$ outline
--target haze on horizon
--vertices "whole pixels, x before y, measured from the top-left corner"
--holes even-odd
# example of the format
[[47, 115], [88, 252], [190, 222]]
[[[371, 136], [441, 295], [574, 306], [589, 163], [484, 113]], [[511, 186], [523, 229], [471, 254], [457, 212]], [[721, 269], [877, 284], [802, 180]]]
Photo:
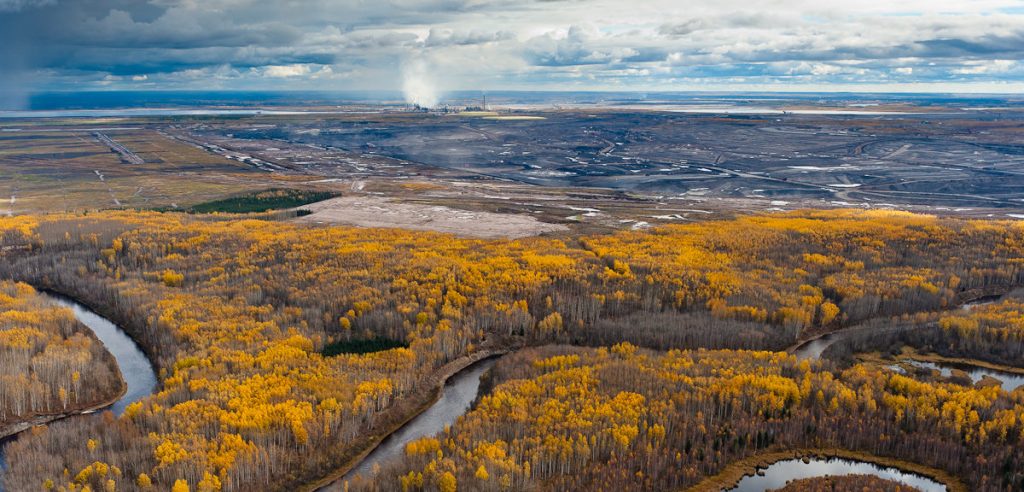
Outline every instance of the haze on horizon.
[[250, 0], [0, 0], [0, 106], [16, 106], [31, 92], [50, 90], [362, 90], [369, 89], [402, 90], [427, 99], [447, 90], [615, 90], [961, 92], [1012, 93], [1024, 91], [1024, 0], [910, 0], [904, 1], [768, 0], [670, 1], [625, 2], [608, 0], [313, 0], [285, 2]]

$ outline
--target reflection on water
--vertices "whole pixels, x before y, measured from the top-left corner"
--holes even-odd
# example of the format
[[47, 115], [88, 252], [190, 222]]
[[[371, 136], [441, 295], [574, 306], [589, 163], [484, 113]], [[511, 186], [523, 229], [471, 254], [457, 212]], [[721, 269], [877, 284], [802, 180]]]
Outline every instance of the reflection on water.
[[[793, 350], [793, 354], [800, 360], [808, 359], [813, 360], [820, 359], [823, 352], [829, 347], [849, 334], [854, 330], [848, 329], [847, 330], [834, 332], [803, 343]], [[963, 304], [960, 308], [965, 311], [969, 311], [978, 307], [992, 304], [999, 301], [1003, 296], [998, 295], [984, 296]], [[887, 328], [879, 328], [880, 331]]]
[[[113, 356], [127, 385], [127, 391], [121, 398], [108, 408], [119, 416], [128, 405], [152, 393], [157, 383], [156, 374], [149, 360], [135, 342], [124, 332], [112, 322], [93, 312], [81, 304], [66, 297], [39, 292], [54, 303], [72, 310], [76, 319], [91, 330]], [[6, 461], [3, 449], [5, 444], [17, 436], [13, 436], [0, 443], [0, 470], [6, 470]], [[4, 489], [0, 481], [0, 492]]]
[[[1020, 374], [984, 368], [967, 364], [951, 363], [938, 363], [913, 360], [906, 360], [905, 362], [916, 367], [939, 371], [942, 377], [947, 378], [952, 376], [954, 370], [964, 371], [974, 384], [982, 380], [986, 376], [998, 380], [1005, 391], [1012, 391], [1024, 385], [1024, 375]], [[900, 366], [890, 366], [890, 368], [899, 372], [905, 372]]]
[[800, 360], [808, 359], [813, 360], [820, 359], [823, 352], [830, 346], [842, 338], [842, 332], [828, 334], [818, 338], [806, 342], [795, 349], [792, 353]]
[[1002, 295], [991, 295], [989, 296], [984, 296], [963, 304], [960, 308], [965, 311], [970, 311], [978, 307], [994, 304], [1002, 299]]
[[114, 356], [121, 373], [127, 384], [127, 392], [109, 408], [117, 415], [121, 414], [127, 406], [151, 394], [157, 383], [157, 377], [149, 360], [136, 343], [123, 331], [112, 322], [90, 310], [81, 304], [66, 297], [51, 295], [47, 296], [57, 304], [71, 309], [78, 320], [92, 330], [108, 351]]
[[784, 487], [786, 483], [793, 480], [816, 477], [847, 475], [873, 475], [880, 478], [900, 482], [917, 488], [925, 492], [943, 492], [947, 490], [946, 486], [929, 478], [890, 467], [886, 467], [870, 463], [846, 459], [832, 458], [828, 459], [813, 459], [806, 463], [800, 459], [793, 459], [776, 462], [763, 470], [763, 476], [746, 476], [729, 492], [760, 492]]
[[420, 438], [440, 433], [448, 426], [454, 424], [458, 417], [468, 411], [478, 394], [481, 376], [494, 365], [497, 359], [487, 359], [470, 366], [448, 379], [437, 402], [397, 431], [389, 436], [357, 466], [341, 479], [321, 489], [323, 491], [340, 491], [344, 480], [360, 474], [366, 475], [372, 472], [374, 465], [379, 465], [391, 458], [403, 455], [406, 444]]

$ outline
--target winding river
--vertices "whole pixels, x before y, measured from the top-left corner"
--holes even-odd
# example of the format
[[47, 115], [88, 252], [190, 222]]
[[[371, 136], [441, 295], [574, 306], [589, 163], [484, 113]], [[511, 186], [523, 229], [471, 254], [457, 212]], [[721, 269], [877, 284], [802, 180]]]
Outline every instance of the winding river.
[[945, 485], [923, 476], [902, 471], [896, 468], [883, 466], [872, 463], [839, 458], [813, 459], [806, 462], [800, 459], [789, 459], [776, 462], [759, 471], [758, 475], [744, 477], [730, 492], [760, 492], [784, 487], [789, 481], [800, 479], [816, 477], [848, 475], [870, 475], [907, 484], [925, 492], [944, 492], [948, 489]]
[[[807, 462], [797, 459], [779, 461], [760, 471], [758, 475], [745, 477], [729, 492], [748, 492], [769, 490], [784, 487], [789, 481], [812, 477], [861, 474], [871, 475], [904, 483], [926, 492], [947, 491], [946, 486], [928, 478], [894, 468], [854, 460], [833, 458], [834, 459], [817, 459]], [[1004, 390], [1011, 391], [1024, 385], [1024, 375], [986, 369], [974, 366], [941, 364], [928, 362], [910, 361], [911, 365], [940, 371], [944, 377], [950, 377], [953, 367], [964, 371], [976, 383], [986, 376], [998, 379]], [[856, 331], [854, 328], [826, 334], [806, 341], [790, 350], [800, 360], [819, 360], [826, 349]], [[997, 302], [1002, 298], [998, 294], [978, 298], [960, 305], [961, 310], [969, 311], [979, 307]], [[906, 371], [894, 364], [891, 369], [901, 372]]]
[[[482, 375], [496, 363], [496, 357], [478, 362], [464, 369], [447, 380], [437, 401], [398, 430], [387, 437], [355, 467], [342, 478], [318, 490], [329, 492], [342, 490], [345, 481], [357, 475], [370, 475], [376, 466], [403, 454], [406, 444], [422, 437], [436, 435], [452, 424], [471, 407], [478, 395]], [[57, 304], [70, 308], [78, 320], [93, 331], [97, 337], [114, 357], [127, 384], [127, 392], [107, 409], [119, 415], [132, 403], [150, 395], [158, 383], [152, 364], [138, 345], [122, 330], [113, 323], [70, 298], [53, 294], [44, 294]], [[870, 463], [843, 459], [815, 459], [805, 463], [800, 458], [775, 462], [755, 476], [744, 477], [731, 491], [738, 492], [758, 491], [782, 487], [790, 480], [829, 475], [869, 474], [902, 482], [928, 492], [946, 491], [946, 486], [926, 477]], [[843, 337], [841, 331], [804, 342], [792, 351], [800, 359], [818, 359], [825, 349]], [[1013, 374], [1013, 388], [1024, 384], [1024, 377]], [[3, 450], [0, 446], [0, 472], [6, 468]], [[988, 374], [1003, 380], [1004, 389], [1008, 389], [1005, 374]], [[981, 376], [968, 371], [972, 378]]]
[[[343, 490], [345, 481], [358, 475], [371, 476], [376, 466], [382, 465], [388, 460], [402, 455], [406, 444], [422, 437], [436, 435], [452, 424], [469, 409], [477, 397], [480, 387], [480, 378], [497, 360], [493, 358], [475, 363], [453, 376], [445, 383], [440, 398], [433, 405], [398, 430], [387, 437], [357, 465], [339, 480], [317, 490], [321, 492], [337, 492]], [[927, 492], [945, 492], [947, 486], [923, 476], [871, 463], [839, 458], [804, 460], [797, 459], [780, 461], [771, 465], [756, 476], [745, 477], [731, 490], [736, 492], [761, 491], [784, 486], [790, 480], [830, 475], [867, 474], [908, 484]], [[827, 348], [844, 337], [848, 332], [841, 331], [827, 334], [804, 342], [791, 351], [800, 359], [819, 359]], [[968, 310], [978, 306], [994, 302], [1000, 296], [989, 296], [964, 304], [961, 308]]]
[[[801, 360], [805, 359], [814, 360], [820, 359], [823, 352], [836, 342], [853, 333], [857, 332], [857, 327], [851, 327], [846, 329], [829, 333], [803, 342], [790, 351]], [[1003, 295], [986, 295], [964, 303], [959, 308], [965, 311], [969, 311], [978, 307], [995, 303], [1002, 299]], [[885, 328], [878, 328], [881, 330]]]
[[150, 361], [138, 345], [120, 328], [112, 322], [96, 313], [80, 303], [63, 296], [48, 293], [44, 294], [57, 304], [71, 309], [78, 320], [92, 330], [108, 351], [114, 356], [121, 373], [127, 384], [127, 390], [123, 396], [108, 408], [117, 415], [121, 414], [127, 406], [151, 394], [157, 383], [157, 376]]
[[497, 358], [490, 358], [479, 361], [457, 373], [447, 380], [437, 401], [427, 409], [396, 431], [387, 437], [355, 467], [340, 479], [320, 489], [324, 492], [342, 491], [344, 482], [357, 475], [369, 476], [376, 465], [380, 465], [392, 458], [403, 455], [406, 444], [420, 438], [438, 434], [469, 410], [478, 395], [481, 376], [495, 364]]
[[[91, 330], [113, 356], [126, 383], [127, 389], [123, 396], [104, 410], [109, 409], [119, 416], [127, 406], [151, 394], [157, 383], [157, 376], [151, 363], [139, 346], [122, 330], [117, 325], [70, 298], [45, 292], [39, 292], [54, 303], [71, 309], [76, 319]], [[0, 442], [0, 470], [6, 471], [6, 462], [3, 446], [12, 439], [17, 439], [16, 435]], [[0, 480], [0, 491], [2, 491], [2, 480]]]
[[[402, 454], [406, 444], [422, 437], [434, 435], [442, 431], [470, 408], [480, 389], [480, 377], [495, 364], [497, 358], [490, 358], [475, 363], [449, 378], [443, 387], [439, 399], [426, 410], [386, 438], [354, 468], [345, 477], [320, 490], [330, 491], [341, 490], [344, 480], [359, 474], [371, 473], [375, 466]], [[57, 304], [71, 309], [78, 320], [94, 332], [97, 337], [114, 357], [127, 384], [127, 392], [107, 409], [119, 415], [131, 404], [151, 394], [157, 384], [157, 377], [152, 365], [140, 347], [122, 330], [115, 324], [72, 299], [55, 294], [41, 293]], [[0, 470], [6, 470], [5, 456], [0, 446]], [[15, 435], [0, 444], [16, 439]], [[4, 489], [0, 479], [0, 492]]]
[[796, 347], [792, 352], [800, 361], [806, 359], [813, 360], [820, 359], [822, 354], [826, 349], [844, 336], [842, 331], [827, 334], [820, 337], [809, 340]]

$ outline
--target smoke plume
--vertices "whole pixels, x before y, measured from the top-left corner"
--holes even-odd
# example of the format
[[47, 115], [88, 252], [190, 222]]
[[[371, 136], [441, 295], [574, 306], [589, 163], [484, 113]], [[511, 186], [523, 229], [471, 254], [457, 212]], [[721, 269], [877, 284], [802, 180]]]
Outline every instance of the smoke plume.
[[432, 108], [438, 105], [440, 98], [437, 80], [430, 70], [430, 65], [420, 56], [404, 63], [402, 69], [404, 97], [407, 103], [426, 108]]

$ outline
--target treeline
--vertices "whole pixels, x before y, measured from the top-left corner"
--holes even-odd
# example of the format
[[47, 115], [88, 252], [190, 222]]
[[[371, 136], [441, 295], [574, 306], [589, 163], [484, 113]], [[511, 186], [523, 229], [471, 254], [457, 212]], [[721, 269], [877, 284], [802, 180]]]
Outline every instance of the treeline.
[[1024, 367], [1024, 302], [1018, 292], [1000, 301], [953, 311], [908, 315], [886, 322], [880, 320], [869, 323], [862, 329], [851, 332], [824, 352], [824, 357], [851, 363], [854, 354], [877, 351], [889, 355], [897, 355], [905, 345], [923, 351], [953, 358], [965, 358], [1016, 367]]
[[32, 420], [35, 416], [55, 415], [111, 402], [125, 387], [112, 356], [86, 327], [77, 322], [69, 309], [57, 306], [40, 295], [28, 284], [0, 281], [0, 435], [5, 435], [16, 424]]
[[191, 213], [258, 213], [281, 209], [292, 208], [336, 197], [337, 193], [326, 191], [286, 189], [276, 188], [249, 193], [243, 195], [197, 204], [186, 210]]
[[873, 475], [847, 475], [843, 476], [831, 476], [802, 479], [792, 481], [782, 488], [776, 489], [772, 492], [920, 492], [920, 489], [898, 481], [884, 479]]
[[[964, 289], [1021, 284], [1024, 276], [1014, 259], [1024, 256], [1024, 229], [1011, 222], [973, 222], [897, 213], [833, 212], [746, 218], [578, 239], [470, 240], [434, 233], [348, 228], [312, 228], [280, 223], [171, 214], [108, 212], [85, 215], [0, 218], [4, 255], [0, 273], [75, 295], [124, 327], [153, 358], [161, 373], [162, 389], [88, 440], [87, 422], [57, 426], [10, 446], [10, 489], [37, 488], [45, 479], [68, 489], [98, 479], [95, 463], [118, 469], [117, 487], [131, 489], [144, 482], [167, 490], [180, 480], [191, 487], [215, 490], [281, 489], [319, 476], [357, 454], [363, 436], [385, 424], [380, 417], [413, 392], [434, 369], [496, 340], [513, 339], [528, 343], [610, 344], [624, 340], [651, 347], [783, 348], [809, 332], [839, 327], [871, 317], [951, 307]], [[324, 357], [326, 346], [377, 339], [400, 341], [408, 348]]]
[[940, 331], [936, 332], [937, 338], [924, 347], [947, 357], [969, 357], [1012, 366], [1024, 367], [1024, 300], [1015, 295], [1000, 302], [972, 307], [966, 311], [947, 313], [940, 316], [937, 324]]
[[838, 374], [785, 353], [732, 351], [671, 351], [659, 354], [621, 343], [606, 349], [553, 346], [523, 350], [500, 360], [494, 369], [495, 388], [447, 432], [409, 443], [401, 460], [383, 466], [375, 477], [356, 477], [347, 484], [352, 491], [549, 490], [682, 490], [716, 474], [733, 461], [768, 452], [793, 449], [839, 448], [909, 461], [948, 471], [966, 482], [971, 491], [1017, 491], [1024, 487], [1024, 456], [1019, 452], [1024, 442], [1024, 392], [1008, 393], [995, 388], [980, 389], [943, 383], [925, 383], [897, 374], [857, 365]]

